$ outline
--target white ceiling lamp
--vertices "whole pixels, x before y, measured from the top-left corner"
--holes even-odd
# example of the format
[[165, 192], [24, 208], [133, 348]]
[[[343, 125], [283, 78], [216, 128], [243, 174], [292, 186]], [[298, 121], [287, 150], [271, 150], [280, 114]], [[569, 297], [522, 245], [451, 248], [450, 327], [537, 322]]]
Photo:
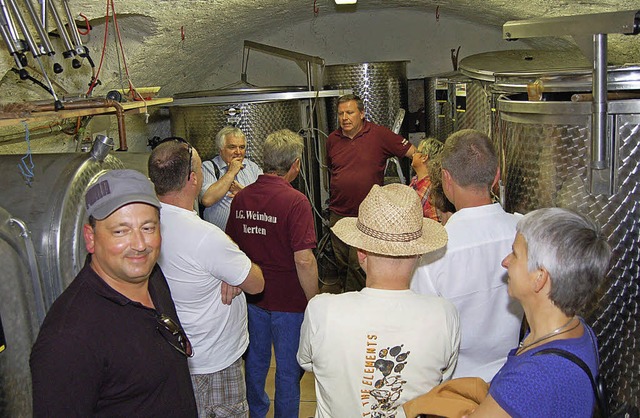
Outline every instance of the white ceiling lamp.
[[336, 5], [349, 5], [356, 4], [357, 2], [357, 0], [335, 0]]

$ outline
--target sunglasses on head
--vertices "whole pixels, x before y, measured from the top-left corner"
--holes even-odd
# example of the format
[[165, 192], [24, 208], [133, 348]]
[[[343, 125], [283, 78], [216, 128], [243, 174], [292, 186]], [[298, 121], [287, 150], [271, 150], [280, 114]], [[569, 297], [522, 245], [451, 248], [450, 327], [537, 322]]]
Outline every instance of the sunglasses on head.
[[158, 326], [156, 328], [166, 341], [180, 353], [188, 357], [192, 357], [194, 353], [190, 342], [184, 330], [169, 316], [162, 314], [157, 317], [158, 324], [162, 326], [162, 328], [170, 333], [172, 337], [177, 339], [178, 345], [176, 345]]

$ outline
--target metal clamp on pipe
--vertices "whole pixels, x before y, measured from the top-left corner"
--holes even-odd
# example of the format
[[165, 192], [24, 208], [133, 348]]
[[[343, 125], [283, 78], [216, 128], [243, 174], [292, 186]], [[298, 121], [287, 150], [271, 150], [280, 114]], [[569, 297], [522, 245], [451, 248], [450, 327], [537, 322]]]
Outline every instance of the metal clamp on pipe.
[[633, 35], [640, 33], [640, 11], [636, 10], [625, 11], [550, 18], [542, 18], [527, 20], [506, 22], [503, 26], [503, 38], [509, 40], [526, 38], [570, 35], [575, 38], [591, 35], [593, 48], [584, 55], [592, 55], [593, 61], [592, 90], [591, 154], [589, 173], [589, 185], [591, 194], [614, 194], [614, 166], [612, 156], [615, 149], [615, 140], [609, 121], [607, 95], [607, 34], [614, 33]]

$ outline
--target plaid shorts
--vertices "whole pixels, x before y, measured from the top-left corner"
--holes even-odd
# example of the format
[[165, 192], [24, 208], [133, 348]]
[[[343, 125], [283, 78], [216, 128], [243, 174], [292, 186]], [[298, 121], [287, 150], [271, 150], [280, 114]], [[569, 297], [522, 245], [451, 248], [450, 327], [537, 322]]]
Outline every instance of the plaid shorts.
[[199, 418], [241, 417], [244, 418], [249, 418], [249, 410], [246, 395], [245, 381], [242, 370], [242, 358], [240, 358], [226, 369], [210, 374], [192, 374], [191, 377], [195, 395]]

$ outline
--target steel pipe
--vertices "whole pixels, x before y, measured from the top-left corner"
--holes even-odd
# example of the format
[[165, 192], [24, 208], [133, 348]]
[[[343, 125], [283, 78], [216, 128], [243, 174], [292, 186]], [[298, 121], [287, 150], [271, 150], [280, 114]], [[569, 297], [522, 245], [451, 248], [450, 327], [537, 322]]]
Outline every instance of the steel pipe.
[[43, 54], [42, 50], [40, 48], [35, 41], [29, 30], [23, 17], [14, 0], [7, 0], [7, 2], [10, 7], [14, 17], [16, 18], [17, 23], [21, 30], [30, 49], [33, 56], [37, 57]]
[[66, 50], [62, 55], [66, 58], [70, 57], [76, 53], [74, 47], [67, 31], [54, 4], [52, 0], [46, 0], [48, 8], [59, 32], [62, 40], [65, 46]]
[[0, 25], [5, 26], [13, 42], [14, 48], [17, 48], [19, 43], [19, 37], [9, 10], [5, 1], [6, 0], [0, 0], [0, 7], [2, 16], [0, 16]]
[[[124, 110], [120, 103], [116, 101], [104, 99], [97, 99], [95, 100], [71, 102], [64, 103], [64, 110], [70, 110], [85, 109], [107, 107], [114, 107], [116, 110], [116, 114], [118, 126], [119, 140], [119, 147], [118, 151], [127, 151], [128, 149], [126, 139], [126, 134], [124, 116]], [[47, 103], [48, 104], [36, 105], [36, 111], [56, 111], [55, 105]]]
[[85, 50], [74, 18], [68, 3], [67, 0], [62, 0], [63, 7], [68, 20], [69, 33], [72, 39], [74, 46], [75, 50], [78, 55], [83, 53]]
[[17, 48], [11, 35], [10, 25], [6, 24], [4, 16], [0, 15], [0, 34], [5, 42], [9, 51], [11, 55], [13, 55], [19, 52]]
[[591, 167], [598, 170], [607, 168], [609, 165], [607, 147], [607, 40], [607, 34], [593, 34], [594, 59], [593, 64], [592, 92], [593, 96], [592, 107], [592, 121], [591, 126], [592, 130], [591, 153]]
[[27, 263], [29, 268], [34, 296], [37, 317], [40, 325], [44, 320], [46, 313], [44, 298], [44, 292], [41, 283], [41, 279], [37, 261], [36, 251], [31, 234], [25, 222], [20, 219], [13, 217], [8, 220], [8, 224], [16, 226], [21, 230], [19, 236], [23, 238], [25, 247], [27, 254]]
[[40, 39], [41, 43], [42, 52], [45, 54], [50, 56], [55, 54], [54, 49], [46, 32], [40, 22], [35, 10], [32, 5], [30, 0], [24, 0], [24, 2], [31, 18], [33, 24]]

